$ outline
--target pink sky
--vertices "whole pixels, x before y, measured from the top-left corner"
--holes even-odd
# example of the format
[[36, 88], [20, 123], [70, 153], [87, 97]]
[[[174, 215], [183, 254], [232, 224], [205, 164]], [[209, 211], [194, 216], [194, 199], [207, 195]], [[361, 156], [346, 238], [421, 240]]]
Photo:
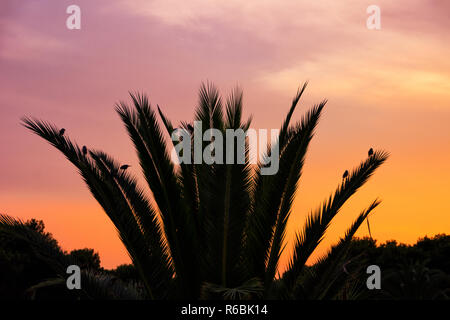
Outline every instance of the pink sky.
[[[159, 104], [174, 122], [192, 119], [199, 85], [204, 80], [214, 81], [225, 94], [237, 84], [244, 89], [245, 113], [254, 115], [254, 128], [279, 128], [298, 85], [308, 79], [310, 83], [296, 117], [306, 108], [326, 97], [329, 103], [311, 148], [289, 226], [288, 241], [300, 227], [308, 211], [315, 208], [337, 185], [343, 171], [359, 163], [371, 146], [388, 150], [392, 155], [388, 162], [369, 183], [344, 209], [329, 232], [322, 251], [342, 234], [358, 212], [378, 196], [385, 200], [370, 221], [374, 237], [382, 241], [390, 239], [413, 243], [419, 236], [450, 232], [450, 128], [450, 19], [450, 2], [442, 0], [366, 1], [201, 1], [95, 1], [1, 0], [0, 12], [0, 212], [25, 219], [33, 217], [43, 220], [65, 249], [92, 247], [99, 251], [104, 267], [112, 267], [128, 260], [112, 226], [70, 164], [56, 151], [19, 125], [20, 117], [30, 115], [45, 119], [67, 129], [67, 134], [82, 144], [101, 148], [127, 163], [135, 164], [132, 171], [139, 174], [133, 148], [113, 107], [117, 101], [127, 99], [128, 90], [141, 90], [148, 93], [153, 104]], [[82, 13], [82, 30], [68, 30], [65, 25], [67, 5], [79, 5]], [[368, 30], [366, 7], [375, 3], [381, 7], [381, 30]], [[358, 235], [367, 235], [363, 227]]]

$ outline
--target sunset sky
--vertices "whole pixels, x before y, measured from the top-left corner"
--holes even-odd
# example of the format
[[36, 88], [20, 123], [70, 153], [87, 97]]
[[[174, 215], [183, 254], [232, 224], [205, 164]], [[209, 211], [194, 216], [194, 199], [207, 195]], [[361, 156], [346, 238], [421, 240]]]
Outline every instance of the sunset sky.
[[[304, 223], [306, 214], [329, 196], [341, 180], [342, 173], [365, 158], [370, 147], [389, 151], [391, 156], [364, 188], [343, 208], [330, 229], [315, 258], [339, 238], [361, 210], [379, 196], [383, 201], [370, 220], [372, 234], [380, 243], [390, 239], [412, 244], [420, 237], [450, 232], [450, 18], [450, 0], [367, 1], [363, 0], [334, 1], [276, 0], [241, 1], [105, 0], [101, 1], [83, 0], [1, 0], [0, 9], [0, 212], [23, 219], [36, 218], [44, 220], [47, 227], [65, 250], [88, 247], [99, 251], [103, 267], [110, 268], [129, 260], [112, 224], [92, 196], [72, 165], [55, 149], [20, 126], [20, 117], [29, 115], [48, 120], [67, 130], [67, 135], [82, 145], [101, 149], [132, 165], [131, 172], [141, 175], [134, 149], [114, 108], [116, 102], [128, 99], [128, 90], [145, 91], [154, 105], [159, 104], [172, 121], [192, 120], [201, 81], [213, 81], [225, 95], [238, 84], [244, 90], [244, 113], [253, 115], [253, 128], [279, 128], [298, 86], [308, 79], [309, 85], [293, 118], [298, 120], [306, 109], [325, 98], [329, 101], [308, 154], [287, 233], [288, 246], [282, 261], [289, 257], [294, 234]], [[366, 28], [367, 7], [373, 3], [381, 7], [381, 30], [370, 30]], [[81, 30], [68, 30], [66, 7], [76, 3], [81, 9]], [[369, 235], [365, 224], [357, 235]]]

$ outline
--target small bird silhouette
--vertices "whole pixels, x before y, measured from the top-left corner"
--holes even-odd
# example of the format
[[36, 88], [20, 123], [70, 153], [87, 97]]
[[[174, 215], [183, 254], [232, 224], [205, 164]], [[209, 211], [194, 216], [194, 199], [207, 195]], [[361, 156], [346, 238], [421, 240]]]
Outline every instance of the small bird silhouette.
[[368, 156], [371, 157], [374, 153], [374, 152], [373, 148], [370, 148], [368, 152]]
[[119, 168], [122, 170], [126, 170], [131, 166], [129, 165], [123, 165]]
[[346, 179], [347, 178], [349, 174], [348, 170], [346, 170], [343, 175], [343, 179]]
[[59, 131], [59, 135], [62, 136], [64, 135], [65, 131], [65, 129], [63, 128]]
[[187, 125], [188, 130], [192, 133], [194, 130], [193, 126], [190, 124]]
[[88, 151], [86, 146], [84, 146], [83, 145], [82, 150], [83, 155], [87, 155], [87, 153]]

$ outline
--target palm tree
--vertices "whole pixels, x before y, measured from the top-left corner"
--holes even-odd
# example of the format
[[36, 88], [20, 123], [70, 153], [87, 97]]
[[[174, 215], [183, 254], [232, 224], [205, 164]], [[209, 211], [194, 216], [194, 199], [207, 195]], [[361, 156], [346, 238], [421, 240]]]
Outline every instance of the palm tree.
[[[188, 298], [192, 299], [307, 298], [336, 298], [341, 294], [346, 275], [342, 270], [350, 240], [369, 214], [380, 203], [376, 199], [367, 209], [362, 211], [337, 245], [313, 267], [307, 267], [306, 262], [322, 240], [329, 225], [346, 201], [365, 183], [389, 155], [383, 151], [376, 151], [357, 166], [323, 204], [309, 214], [303, 227], [297, 234], [294, 249], [286, 270], [282, 275], [278, 275], [279, 260], [284, 248], [286, 228], [307, 150], [325, 105], [326, 100], [314, 106], [304, 114], [300, 121], [291, 126], [291, 117], [306, 86], [306, 82], [298, 91], [279, 132], [278, 142], [267, 147], [266, 157], [275, 147], [279, 147], [279, 171], [274, 175], [262, 175], [263, 162], [251, 167], [247, 155], [245, 164], [174, 164], [169, 156], [170, 140], [166, 139], [164, 131], [171, 134], [175, 128], [158, 107], [155, 111], [144, 94], [130, 94], [133, 104], [132, 108], [122, 101], [115, 107], [135, 147], [145, 179], [152, 194], [150, 199], [146, 190], [138, 186], [137, 179], [127, 170], [120, 170], [121, 164], [103, 151], [91, 150], [87, 153], [52, 124], [32, 118], [23, 118], [23, 125], [61, 151], [78, 170], [91, 192], [114, 224], [132, 262], [140, 274], [147, 298], [154, 299]], [[217, 89], [211, 84], [201, 86], [195, 120], [202, 123], [203, 132], [210, 128], [248, 130], [251, 120], [242, 120], [242, 92], [236, 88], [223, 103]], [[191, 129], [190, 125], [183, 123], [184, 128]], [[158, 113], [163, 125], [158, 123]]]

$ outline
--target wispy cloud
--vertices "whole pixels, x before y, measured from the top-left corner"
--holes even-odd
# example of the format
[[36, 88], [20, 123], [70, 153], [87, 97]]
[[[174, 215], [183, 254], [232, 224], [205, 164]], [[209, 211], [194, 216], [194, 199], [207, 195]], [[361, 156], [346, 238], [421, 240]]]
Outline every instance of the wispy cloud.
[[5, 29], [2, 37], [3, 47], [0, 53], [0, 59], [6, 60], [36, 62], [37, 63], [46, 61], [50, 55], [56, 54], [65, 50], [72, 50], [75, 48], [71, 48], [70, 42], [60, 38], [55, 37], [14, 22], [9, 22], [7, 28]]

